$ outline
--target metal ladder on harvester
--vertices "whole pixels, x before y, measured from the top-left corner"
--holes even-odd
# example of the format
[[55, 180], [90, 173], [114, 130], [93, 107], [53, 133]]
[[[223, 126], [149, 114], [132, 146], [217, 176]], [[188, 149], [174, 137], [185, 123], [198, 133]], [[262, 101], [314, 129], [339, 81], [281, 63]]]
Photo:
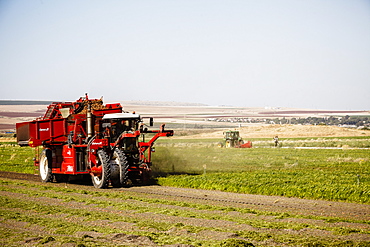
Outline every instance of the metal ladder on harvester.
[[48, 119], [52, 118], [53, 114], [53, 113], [55, 109], [56, 104], [50, 104], [48, 107], [48, 108], [43, 118], [44, 119]]

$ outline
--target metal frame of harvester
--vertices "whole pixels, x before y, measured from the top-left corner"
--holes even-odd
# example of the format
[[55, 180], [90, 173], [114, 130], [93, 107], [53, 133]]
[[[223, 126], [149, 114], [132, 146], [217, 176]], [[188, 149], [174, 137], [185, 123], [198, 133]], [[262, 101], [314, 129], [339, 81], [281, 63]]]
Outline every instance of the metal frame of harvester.
[[[18, 145], [43, 148], [42, 152], [36, 154], [34, 160], [35, 166], [38, 166], [40, 177], [42, 182], [61, 181], [66, 181], [70, 175], [91, 175], [92, 181], [96, 188], [107, 188], [110, 184], [115, 187], [120, 187], [132, 183], [144, 184], [149, 180], [152, 162], [151, 157], [154, 151], [153, 144], [160, 137], [173, 135], [173, 130], [165, 130], [163, 123], [159, 130], [148, 130], [142, 122], [140, 115], [123, 111], [120, 103], [108, 104], [104, 105], [102, 99], [89, 99], [87, 94], [75, 102], [55, 102], [49, 105], [44, 116], [35, 120], [16, 124], [17, 138]], [[145, 141], [145, 134], [151, 135], [150, 141]], [[154, 121], [150, 117], [150, 127]]]

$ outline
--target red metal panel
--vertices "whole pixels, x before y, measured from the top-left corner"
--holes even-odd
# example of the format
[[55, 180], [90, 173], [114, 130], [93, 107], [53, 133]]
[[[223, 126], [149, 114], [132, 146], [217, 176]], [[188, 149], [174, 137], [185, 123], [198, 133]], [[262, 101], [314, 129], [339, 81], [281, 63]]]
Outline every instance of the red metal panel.
[[252, 143], [253, 142], [249, 141], [245, 143], [241, 145], [240, 144], [240, 148], [252, 148]]
[[37, 130], [37, 123], [39, 122], [34, 121], [32, 122], [30, 122], [29, 125], [29, 132], [30, 138], [37, 139], [38, 139]]
[[76, 151], [74, 147], [68, 147], [68, 145], [64, 145], [66, 146], [63, 146], [63, 160], [61, 169], [62, 173], [69, 174], [74, 174], [76, 171]]
[[68, 133], [66, 123], [66, 119], [55, 119], [53, 120], [43, 120], [28, 122], [29, 130], [29, 139], [34, 144], [29, 145], [34, 146], [41, 145], [42, 142], [66, 142]]
[[16, 123], [17, 139], [17, 143], [22, 146], [26, 146], [29, 145], [28, 142], [30, 137], [29, 128], [29, 124], [28, 122], [25, 122], [21, 123]]
[[96, 149], [101, 148], [107, 146], [108, 146], [108, 140], [106, 139], [95, 139], [91, 144], [90, 149]]
[[66, 120], [64, 119], [56, 119], [51, 121], [51, 131], [50, 135], [52, 139], [57, 138], [61, 138], [61, 136], [63, 141], [66, 138], [62, 138], [65, 137], [68, 135], [68, 134], [66, 126]]
[[42, 141], [49, 140], [50, 140], [51, 136], [51, 126], [50, 121], [39, 121], [38, 124], [37, 128], [38, 138], [36, 138]]

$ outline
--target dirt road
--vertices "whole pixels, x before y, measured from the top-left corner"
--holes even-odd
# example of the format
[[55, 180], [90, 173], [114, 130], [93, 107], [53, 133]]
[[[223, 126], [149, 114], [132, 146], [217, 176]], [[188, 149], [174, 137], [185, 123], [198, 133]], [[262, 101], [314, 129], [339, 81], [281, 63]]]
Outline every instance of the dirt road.
[[[0, 240], [10, 246], [19, 244], [33, 246], [46, 241], [48, 245], [76, 246], [82, 243], [86, 246], [94, 245], [113, 246], [120, 244], [128, 246], [156, 246], [160, 245], [171, 246], [195, 246], [200, 244], [204, 246], [233, 246], [226, 243], [232, 239], [251, 243], [257, 246], [307, 246], [313, 243], [320, 243], [325, 245], [346, 243], [359, 244], [370, 244], [370, 205], [279, 197], [241, 194], [213, 191], [154, 186], [98, 190], [89, 185], [65, 183], [40, 183], [38, 177], [34, 175], [0, 172], [1, 182], [0, 199], [2, 197], [0, 229], [6, 229], [8, 238]], [[62, 217], [65, 223], [57, 225], [51, 223]], [[13, 216], [17, 212], [19, 218]], [[12, 235], [10, 231], [17, 233]]]

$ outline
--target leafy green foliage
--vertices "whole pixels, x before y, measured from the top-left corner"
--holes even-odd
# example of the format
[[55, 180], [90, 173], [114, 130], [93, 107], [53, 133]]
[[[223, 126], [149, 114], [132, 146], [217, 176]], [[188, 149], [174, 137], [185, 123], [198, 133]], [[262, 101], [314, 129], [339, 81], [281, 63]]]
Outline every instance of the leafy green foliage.
[[157, 147], [158, 151], [154, 157], [155, 171], [162, 176], [157, 179], [160, 185], [218, 190], [232, 192], [271, 195], [317, 199], [335, 200], [353, 202], [370, 203], [370, 158], [367, 150], [357, 149], [289, 149], [273, 148], [263, 149], [259, 148], [245, 149], [222, 149], [214, 147], [196, 147]]
[[[126, 190], [89, 190], [79, 187], [66, 188], [55, 183], [44, 184], [37, 182], [0, 179], [0, 199], [0, 205], [1, 223], [16, 222], [27, 222], [27, 227], [35, 227], [44, 229], [41, 234], [37, 232], [24, 232], [16, 234], [5, 228], [0, 228], [0, 235], [7, 236], [8, 245], [11, 241], [15, 243], [31, 237], [41, 245], [47, 243], [58, 246], [62, 243], [73, 243], [77, 246], [117, 246], [116, 242], [99, 242], [100, 237], [108, 239], [109, 234], [134, 234], [140, 236], [146, 236], [159, 245], [174, 244], [190, 244], [196, 246], [252, 246], [251, 242], [262, 242], [268, 240], [293, 246], [312, 246], [311, 243], [320, 243], [320, 246], [339, 246], [348, 242], [344, 240], [333, 241], [331, 238], [293, 234], [293, 232], [305, 229], [320, 229], [332, 235], [345, 236], [355, 233], [369, 235], [369, 231], [361, 227], [357, 228], [346, 227], [324, 222], [348, 222], [364, 224], [369, 222], [349, 221], [338, 218], [329, 218], [308, 216], [306, 222], [296, 221], [280, 221], [285, 218], [293, 219], [304, 218], [304, 216], [275, 212], [264, 212], [236, 206], [235, 207], [188, 202], [181, 200], [168, 200]], [[203, 232], [223, 232], [232, 237], [218, 241], [194, 237]], [[206, 220], [210, 223], [222, 221], [226, 223], [221, 227], [216, 224], [199, 225], [197, 220]], [[248, 225], [255, 230], [250, 230], [234, 228], [241, 225]], [[99, 237], [90, 237], [88, 232], [97, 233]], [[353, 246], [361, 246], [359, 241], [354, 241]], [[75, 233], [86, 232], [82, 236]], [[145, 215], [153, 217], [142, 217]]]
[[35, 169], [32, 158], [34, 157], [35, 149], [28, 147], [21, 147], [14, 143], [0, 143], [0, 170], [5, 171], [9, 171], [27, 173], [33, 174]]
[[236, 239], [228, 239], [224, 241], [219, 245], [222, 247], [245, 247], [249, 246], [253, 247], [254, 246], [253, 244], [248, 242], [244, 240]]

